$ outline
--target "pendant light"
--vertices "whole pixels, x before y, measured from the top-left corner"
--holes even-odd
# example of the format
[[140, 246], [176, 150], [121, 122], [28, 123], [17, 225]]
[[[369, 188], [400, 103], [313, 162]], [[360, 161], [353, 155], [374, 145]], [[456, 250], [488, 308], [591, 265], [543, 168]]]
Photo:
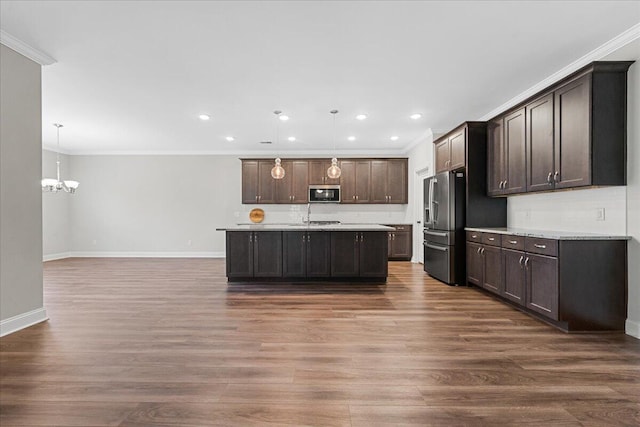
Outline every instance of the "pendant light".
[[[281, 164], [281, 160], [278, 156], [275, 160], [275, 164], [271, 171], [271, 175], [273, 179], [283, 179], [285, 176], [285, 171]], [[274, 113], [277, 117], [276, 130], [276, 139], [275, 141], [278, 145], [279, 133], [279, 129], [280, 115], [283, 112], [279, 110], [275, 110]]]
[[[341, 173], [341, 169], [339, 167], [337, 163], [338, 161], [336, 157], [333, 157], [331, 161], [331, 166], [327, 170], [327, 176], [332, 179], [336, 179], [340, 177]], [[331, 110], [330, 113], [333, 117], [333, 150], [335, 154], [336, 148], [336, 140], [335, 121], [336, 115], [338, 112], [338, 110]]]
[[79, 185], [78, 181], [69, 180], [61, 181], [60, 178], [60, 137], [59, 135], [60, 129], [64, 125], [57, 123], [52, 124], [57, 128], [57, 142], [56, 165], [57, 176], [56, 179], [50, 178], [41, 179], [42, 192], [51, 192], [56, 193], [62, 190], [72, 194], [75, 192]]

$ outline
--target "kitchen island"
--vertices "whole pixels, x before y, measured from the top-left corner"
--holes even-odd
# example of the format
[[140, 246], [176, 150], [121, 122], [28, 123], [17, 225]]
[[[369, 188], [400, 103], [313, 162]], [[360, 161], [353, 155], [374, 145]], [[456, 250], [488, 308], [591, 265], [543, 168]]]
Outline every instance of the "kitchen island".
[[394, 228], [381, 225], [373, 224], [267, 224], [263, 225], [239, 225], [217, 230], [226, 232], [226, 273], [229, 282], [250, 282], [254, 281], [291, 282], [315, 281], [386, 282], [388, 271], [388, 232]]

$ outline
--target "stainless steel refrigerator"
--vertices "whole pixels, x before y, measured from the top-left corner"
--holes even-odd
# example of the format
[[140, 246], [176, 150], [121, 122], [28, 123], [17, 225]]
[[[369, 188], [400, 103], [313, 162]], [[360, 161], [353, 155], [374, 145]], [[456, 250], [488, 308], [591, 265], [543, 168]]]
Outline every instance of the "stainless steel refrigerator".
[[464, 172], [444, 172], [424, 179], [424, 269], [429, 275], [450, 285], [466, 283], [466, 270], [464, 229], [465, 225], [465, 177]]

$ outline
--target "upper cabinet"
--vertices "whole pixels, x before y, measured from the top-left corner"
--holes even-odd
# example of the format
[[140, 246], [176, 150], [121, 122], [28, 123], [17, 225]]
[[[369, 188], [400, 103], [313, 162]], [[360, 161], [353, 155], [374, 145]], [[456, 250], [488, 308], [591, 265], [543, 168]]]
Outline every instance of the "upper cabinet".
[[457, 129], [446, 136], [442, 137], [435, 141], [435, 167], [436, 173], [447, 171], [451, 171], [463, 168], [466, 166], [466, 137], [465, 128], [463, 127]]
[[406, 204], [408, 200], [408, 161], [405, 157], [397, 159], [341, 159], [340, 164], [342, 172], [339, 179], [329, 179], [326, 172], [331, 163], [330, 159], [282, 159], [282, 165], [285, 170], [285, 177], [280, 180], [273, 179], [270, 174], [274, 163], [274, 159], [242, 159], [242, 204], [274, 203], [285, 204], [308, 203], [308, 185], [341, 185], [341, 203], [346, 204], [358, 203], [363, 204]]
[[[487, 133], [489, 147], [487, 156], [488, 168], [487, 179], [489, 195], [495, 196], [508, 194], [590, 186], [626, 185], [626, 110], [627, 70], [633, 62], [627, 61], [595, 62], [555, 85], [542, 91], [516, 110], [491, 120]], [[519, 171], [524, 171], [524, 183]]]

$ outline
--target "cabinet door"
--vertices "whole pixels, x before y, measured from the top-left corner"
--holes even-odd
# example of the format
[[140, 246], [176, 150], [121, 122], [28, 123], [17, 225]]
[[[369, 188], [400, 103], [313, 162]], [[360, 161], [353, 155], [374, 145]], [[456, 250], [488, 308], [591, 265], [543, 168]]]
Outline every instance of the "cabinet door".
[[386, 277], [388, 272], [388, 247], [387, 232], [377, 232], [360, 232], [359, 269], [359, 277]]
[[524, 265], [525, 253], [520, 251], [515, 251], [506, 249], [502, 249], [502, 257], [505, 274], [504, 277], [504, 289], [502, 295], [506, 298], [519, 304], [524, 306], [525, 296], [525, 276]]
[[498, 195], [503, 192], [501, 184], [504, 180], [505, 160], [504, 156], [503, 119], [504, 118], [500, 117], [489, 122], [487, 129], [487, 187], [488, 195]]
[[371, 187], [371, 161], [367, 160], [359, 160], [355, 162], [355, 187], [356, 203], [370, 203]]
[[527, 292], [526, 307], [542, 314], [554, 320], [558, 320], [558, 267], [557, 258], [539, 255], [535, 255], [527, 253], [525, 263]]
[[359, 275], [359, 233], [354, 232], [340, 231], [340, 232], [330, 232], [331, 246], [331, 276], [338, 277], [354, 277]]
[[327, 176], [327, 170], [328, 166], [325, 167], [326, 161], [324, 160], [309, 160], [309, 185], [315, 185], [326, 184]]
[[271, 177], [271, 170], [274, 166], [275, 162], [266, 160], [258, 162], [258, 203], [275, 203], [275, 196], [276, 180]]
[[226, 269], [227, 277], [231, 278], [236, 277], [253, 277], [253, 232], [245, 231], [226, 231]]
[[283, 277], [306, 277], [306, 251], [307, 247], [306, 242], [306, 232], [300, 231], [287, 231], [282, 232], [283, 246]]
[[499, 247], [483, 246], [481, 253], [483, 260], [484, 275], [483, 276], [483, 286], [485, 289], [497, 294], [501, 294], [503, 287], [503, 274], [501, 249]]
[[555, 164], [554, 179], [556, 188], [561, 188], [591, 185], [591, 159], [592, 155], [590, 126], [591, 122], [591, 75], [587, 75], [569, 83], [555, 91], [554, 97], [555, 105]]
[[482, 247], [481, 245], [469, 242], [467, 242], [466, 246], [467, 268], [467, 281], [478, 286], [482, 286], [483, 282], [483, 262], [482, 255], [480, 254]]
[[285, 171], [285, 175], [284, 178], [278, 180], [274, 180], [270, 177], [274, 181], [275, 191], [275, 203], [283, 204], [287, 204], [292, 203], [292, 185], [294, 180], [293, 173], [293, 162], [289, 160], [283, 160], [281, 164]]
[[309, 168], [308, 161], [304, 160], [293, 160], [291, 163], [292, 178], [291, 187], [291, 203], [304, 204], [308, 203], [308, 172]]
[[394, 231], [396, 232], [391, 232], [392, 236], [390, 243], [390, 257], [393, 258], [410, 259], [412, 255], [412, 232], [408, 231]]
[[505, 164], [504, 162], [506, 184], [503, 187], [503, 193], [522, 193], [526, 192], [526, 149], [525, 126], [525, 111], [524, 108], [511, 113], [504, 118], [504, 146]]
[[394, 159], [387, 161], [387, 185], [388, 203], [403, 204], [408, 203], [407, 187], [407, 171], [408, 167], [406, 159]]
[[242, 161], [242, 204], [251, 204], [258, 203], [258, 161]]
[[553, 189], [554, 157], [554, 153], [553, 94], [549, 94], [541, 98], [526, 106], [526, 118], [527, 172], [527, 191], [536, 191]]
[[253, 269], [255, 277], [282, 277], [282, 232], [278, 231], [261, 231], [259, 232], [253, 232]]
[[464, 129], [454, 134], [449, 137], [450, 151], [450, 163], [448, 167], [449, 170], [454, 170], [466, 167], [466, 144], [465, 131]]
[[387, 203], [387, 171], [388, 165], [386, 160], [371, 160], [371, 203]]
[[450, 148], [449, 139], [445, 139], [435, 144], [435, 164], [436, 174], [442, 172], [449, 170], [450, 158]]
[[307, 277], [329, 277], [331, 274], [331, 269], [330, 258], [331, 260], [330, 232], [308, 232], [306, 242], [306, 271]]
[[341, 190], [341, 203], [346, 204], [351, 204], [356, 203], [356, 166], [355, 161], [350, 160], [346, 160], [340, 162], [341, 172], [340, 182]]
[[387, 250], [388, 257], [389, 259], [393, 258], [393, 246], [392, 241], [394, 232], [388, 232], [387, 241], [388, 239], [388, 252]]

